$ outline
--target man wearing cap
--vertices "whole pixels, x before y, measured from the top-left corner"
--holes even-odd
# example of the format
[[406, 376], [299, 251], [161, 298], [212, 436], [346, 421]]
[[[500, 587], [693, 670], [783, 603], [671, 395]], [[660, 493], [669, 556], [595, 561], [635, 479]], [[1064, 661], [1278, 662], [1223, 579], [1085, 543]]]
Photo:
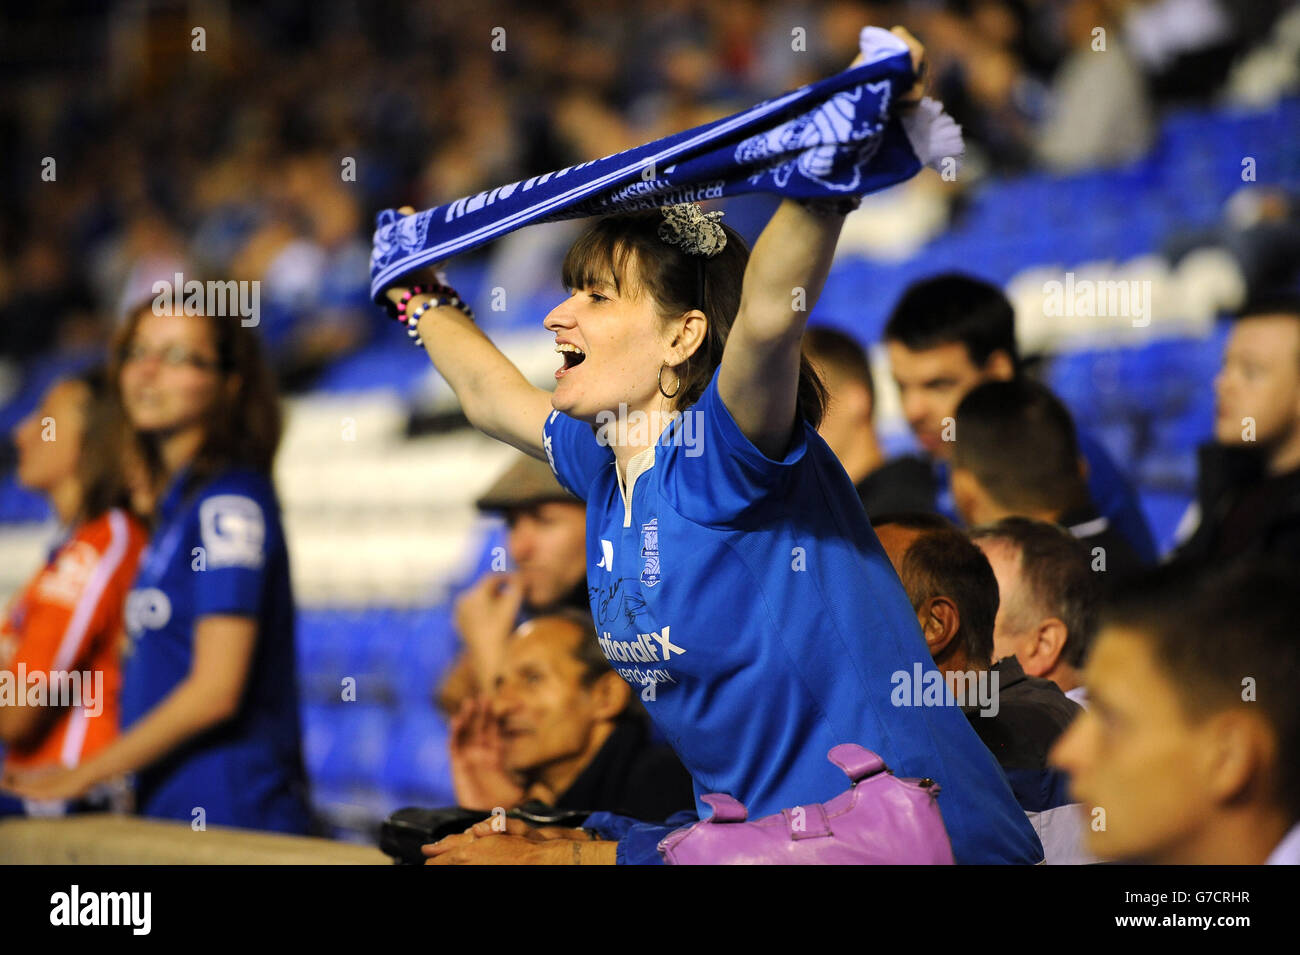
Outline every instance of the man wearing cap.
[[570, 606], [588, 613], [585, 542], [585, 506], [560, 486], [547, 464], [522, 454], [475, 503], [481, 512], [503, 515], [507, 526], [506, 549], [513, 568], [509, 573], [487, 573], [455, 601], [454, 622], [465, 648], [438, 690], [437, 703], [448, 715], [459, 712], [462, 702], [491, 687], [500, 668], [509, 636], [521, 621]]

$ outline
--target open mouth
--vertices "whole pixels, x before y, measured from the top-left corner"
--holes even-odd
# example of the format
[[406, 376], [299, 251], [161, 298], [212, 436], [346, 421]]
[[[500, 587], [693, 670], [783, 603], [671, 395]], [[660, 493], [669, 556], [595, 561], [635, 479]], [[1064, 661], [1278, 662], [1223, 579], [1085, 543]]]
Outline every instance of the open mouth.
[[557, 378], [561, 377], [566, 373], [581, 364], [586, 359], [586, 354], [576, 346], [569, 343], [559, 343], [555, 350], [562, 355], [564, 364], [556, 373]]

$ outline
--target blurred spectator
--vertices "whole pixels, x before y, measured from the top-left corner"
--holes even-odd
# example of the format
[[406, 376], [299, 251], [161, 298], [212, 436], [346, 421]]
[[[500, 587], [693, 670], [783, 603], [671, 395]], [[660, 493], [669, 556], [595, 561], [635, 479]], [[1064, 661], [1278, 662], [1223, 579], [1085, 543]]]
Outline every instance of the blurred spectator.
[[1198, 521], [1194, 534], [1174, 554], [1176, 560], [1217, 565], [1230, 557], [1247, 554], [1300, 560], [1300, 299], [1281, 298], [1248, 307], [1234, 324], [1225, 351], [1222, 369], [1215, 380], [1216, 412], [1214, 441], [1201, 448], [1195, 513]]
[[1072, 0], [1066, 6], [1064, 30], [1071, 49], [1053, 77], [1048, 118], [1037, 131], [1035, 147], [1040, 162], [1054, 170], [1065, 171], [1116, 164], [1139, 157], [1148, 150], [1154, 135], [1152, 113], [1142, 72], [1128, 50], [1115, 19], [1109, 14], [1114, 4], [1108, 0]]
[[1300, 89], [1300, 6], [1289, 0], [1272, 0], [1258, 5], [1236, 5], [1232, 12], [1240, 17], [1244, 14], [1251, 16], [1250, 22], [1241, 25], [1243, 33], [1261, 41], [1234, 63], [1223, 96], [1228, 102], [1248, 106], [1265, 106], [1274, 103], [1284, 95]]
[[999, 604], [998, 584], [988, 560], [960, 530], [938, 524], [945, 519], [932, 515], [901, 515], [876, 530], [898, 572], [917, 615], [927, 646], [975, 731], [999, 762], [1019, 803], [1040, 836], [1048, 864], [1071, 864], [1087, 860], [1080, 847], [1083, 823], [1079, 807], [1070, 803], [1064, 775], [1047, 765], [1048, 751], [1081, 709], [1051, 681], [1026, 674], [1014, 654], [993, 662], [994, 630]]
[[1295, 691], [1300, 675], [1293, 608], [1281, 595], [1294, 593], [1300, 581], [1297, 569], [1271, 562], [1254, 562], [1197, 579], [1165, 567], [1103, 614], [1102, 627], [1085, 672], [1090, 706], [1058, 742], [1051, 755], [1052, 763], [1070, 773], [1072, 793], [1105, 822], [1088, 828], [1089, 848], [1104, 859], [1158, 864], [1300, 864], [1300, 698]]
[[[1221, 0], [1147, 0], [1140, 2], [1130, 1], [1111, 5], [1122, 12], [1124, 37], [1149, 79], [1154, 92], [1161, 100], [1182, 101], [1206, 98], [1222, 84], [1237, 50], [1235, 26], [1230, 11], [1235, 7], [1246, 7], [1254, 4], [1230, 4]], [[1272, 1], [1263, 0], [1261, 7]]]
[[868, 355], [857, 342], [844, 333], [825, 327], [812, 327], [804, 335], [804, 351], [818, 368], [830, 397], [819, 431], [852, 480], [869, 515], [933, 509], [935, 497], [932, 471], [925, 461], [910, 455], [886, 461], [877, 439], [873, 422], [875, 391]]
[[[37, 409], [15, 428], [19, 482], [49, 497], [64, 532], [46, 563], [12, 602], [0, 627], [0, 672], [17, 690], [16, 703], [0, 701], [0, 740], [6, 745], [5, 774], [77, 765], [94, 756], [118, 736], [122, 610], [145, 539], [145, 529], [132, 511], [120, 446], [103, 418], [109, 387], [103, 372], [95, 371], [55, 383]], [[61, 675], [76, 674], [76, 700], [56, 700]], [[37, 810], [0, 794], [0, 815]], [[108, 792], [102, 786], [78, 802], [104, 808]], [[35, 704], [28, 697], [32, 681], [41, 680], [49, 695]], [[40, 813], [61, 812], [68, 806], [40, 806]]]
[[[957, 406], [970, 390], [984, 382], [1021, 378], [1012, 305], [1000, 288], [973, 277], [957, 273], [946, 273], [912, 284], [897, 303], [886, 325], [885, 335], [893, 376], [900, 390], [903, 414], [922, 449], [931, 456], [939, 489], [938, 510], [950, 517], [958, 517], [949, 492], [948, 462], [956, 435], [952, 432]], [[1076, 436], [1086, 461], [1088, 489], [1098, 508], [1143, 560], [1155, 561], [1156, 547], [1134, 490], [1101, 444], [1083, 432]]]
[[520, 626], [506, 645], [502, 667], [492, 690], [482, 699], [465, 701], [451, 726], [452, 775], [458, 804], [471, 809], [511, 808], [533, 798], [562, 809], [608, 811], [646, 821], [657, 821], [695, 806], [692, 779], [667, 745], [650, 743], [644, 714], [629, 685], [611, 669], [599, 646], [589, 615], [571, 609], [536, 617]]
[[586, 521], [584, 505], [560, 486], [547, 464], [522, 454], [476, 502], [482, 512], [504, 514], [507, 526], [507, 552], [516, 569], [510, 573], [487, 573], [456, 601], [455, 624], [465, 648], [438, 690], [438, 706], [447, 714], [457, 713], [465, 699], [474, 697], [494, 684], [510, 634], [523, 617], [529, 617], [567, 607], [587, 611], [589, 607], [586, 571]]
[[38, 236], [27, 242], [14, 262], [9, 282], [0, 284], [0, 309], [0, 354], [21, 358], [32, 356], [53, 346], [59, 339], [60, 327], [68, 312], [74, 309], [77, 303], [66, 261], [53, 241]]
[[1282, 188], [1252, 185], [1238, 190], [1225, 204], [1221, 221], [1211, 228], [1175, 233], [1165, 244], [1165, 253], [1176, 268], [1190, 253], [1207, 248], [1220, 248], [1230, 254], [1240, 268], [1248, 301], [1275, 289], [1300, 286], [1300, 197]]
[[[116, 315], [181, 265], [216, 277], [263, 278], [270, 310], [267, 332], [288, 378], [305, 382], [316, 365], [368, 341], [376, 316], [366, 313], [364, 249], [371, 229], [369, 211], [414, 199], [421, 207], [610, 152], [700, 123], [824, 75], [850, 61], [859, 27], [889, 18], [880, 7], [841, 0], [786, 0], [774, 4], [686, 2], [609, 7], [564, 0], [539, 8], [418, 0], [375, 19], [346, 0], [241, 7], [211, 29], [201, 57], [175, 41], [174, 12], [114, 2], [78, 10], [32, 7], [14, 22], [10, 90], [0, 101], [0, 125], [6, 144], [0, 217], [0, 297], [0, 352], [29, 355], [56, 344], [67, 310]], [[970, 153], [999, 169], [1033, 164], [1036, 134], [1053, 88], [1056, 107], [1042, 151], [1050, 163], [1100, 161], [1133, 154], [1149, 127], [1145, 68], [1161, 98], [1204, 97], [1223, 85], [1228, 64], [1278, 29], [1265, 78], [1241, 82], [1263, 101], [1295, 82], [1285, 0], [1232, 4], [1217, 0], [1023, 2], [965, 0], [900, 6], [903, 23], [927, 36], [936, 91], [964, 127]], [[491, 36], [500, 27], [504, 50], [465, 45], [464, 36]], [[57, 176], [30, 187], [45, 158], [58, 159]], [[1098, 27], [1105, 28], [1105, 53], [1091, 49]], [[79, 69], [63, 69], [71, 43]], [[67, 279], [86, 271], [85, 288]]]
[[1100, 514], [1091, 498], [1083, 475], [1086, 464], [1080, 454], [1073, 422], [1067, 409], [1047, 388], [1028, 379], [980, 384], [963, 398], [955, 414], [956, 441], [952, 443], [951, 489], [956, 508], [969, 525], [987, 524], [1015, 515], [1063, 525], [1089, 549], [1092, 570], [1116, 577], [1132, 576], [1144, 563], [1107, 517]]
[[1050, 679], [1074, 702], [1086, 707], [1086, 693], [1082, 684], [1082, 668], [1096, 628], [1100, 591], [1086, 549], [1061, 526], [1021, 517], [1007, 517], [997, 522], [972, 529], [971, 536], [989, 560], [998, 582], [1000, 600], [994, 633], [994, 660], [1014, 655], [1028, 675]]
[[10, 784], [27, 798], [75, 798], [107, 780], [133, 773], [138, 814], [193, 823], [200, 807], [204, 823], [305, 834], [310, 826], [302, 761], [294, 641], [295, 617], [286, 547], [271, 470], [282, 427], [278, 399], [256, 335], [235, 319], [156, 312], [146, 303], [132, 312], [114, 343], [109, 392], [117, 429], [143, 465], [154, 500], [151, 541], [125, 602], [125, 629], [130, 641], [123, 670], [121, 702], [123, 733], [89, 759], [72, 768], [28, 774]]

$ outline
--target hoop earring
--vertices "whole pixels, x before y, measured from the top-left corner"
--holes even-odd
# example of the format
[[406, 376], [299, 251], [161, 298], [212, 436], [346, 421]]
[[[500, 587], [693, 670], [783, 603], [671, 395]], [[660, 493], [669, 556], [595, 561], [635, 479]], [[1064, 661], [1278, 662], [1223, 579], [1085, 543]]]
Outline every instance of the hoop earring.
[[681, 387], [681, 380], [680, 375], [677, 375], [677, 385], [673, 393], [670, 394], [665, 391], [662, 384], [662, 372], [667, 366], [666, 361], [659, 370], [657, 378], [659, 391], [663, 397], [670, 399], [675, 398], [680, 391]]

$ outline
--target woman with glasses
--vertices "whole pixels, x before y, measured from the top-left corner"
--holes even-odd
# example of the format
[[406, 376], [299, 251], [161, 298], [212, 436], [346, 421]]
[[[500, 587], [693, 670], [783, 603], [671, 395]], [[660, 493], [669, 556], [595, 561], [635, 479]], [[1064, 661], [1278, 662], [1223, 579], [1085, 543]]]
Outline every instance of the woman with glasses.
[[163, 313], [147, 304], [130, 314], [116, 340], [111, 368], [112, 393], [127, 443], [142, 463], [152, 500], [152, 534], [124, 609], [128, 642], [122, 687], [122, 736], [88, 762], [57, 775], [24, 781], [15, 788], [29, 797], [70, 797], [119, 774], [135, 773], [137, 812], [146, 816], [183, 820], [197, 827], [210, 824], [301, 833], [309, 828], [302, 763], [294, 659], [294, 614], [286, 547], [270, 470], [282, 428], [277, 395], [255, 335], [236, 318]]

